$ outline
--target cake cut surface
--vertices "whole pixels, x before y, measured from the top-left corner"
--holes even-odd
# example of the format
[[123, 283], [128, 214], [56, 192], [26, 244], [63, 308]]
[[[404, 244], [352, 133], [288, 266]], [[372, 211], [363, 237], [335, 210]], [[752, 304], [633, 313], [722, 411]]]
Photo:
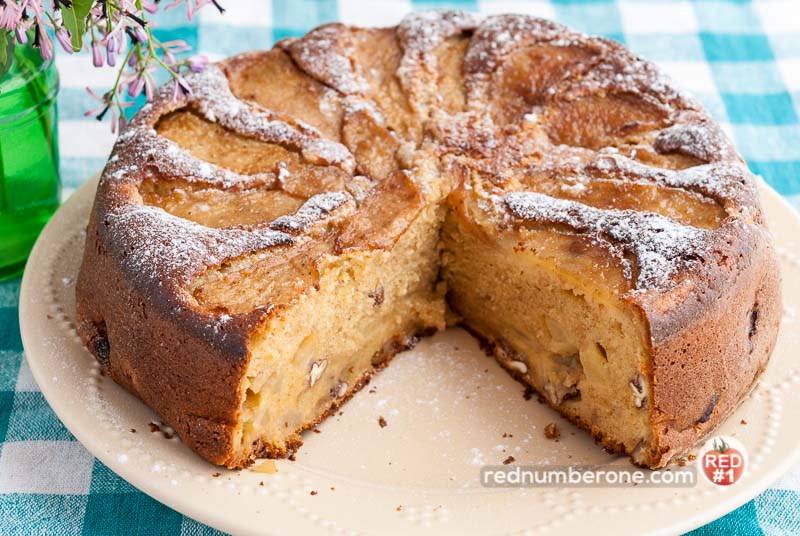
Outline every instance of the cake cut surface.
[[780, 322], [779, 270], [751, 173], [725, 135], [696, 101], [680, 92], [656, 67], [611, 41], [579, 34], [551, 21], [514, 14], [479, 19], [459, 11], [439, 11], [410, 14], [398, 27], [375, 29], [329, 24], [267, 50], [234, 56], [190, 77], [191, 94], [176, 96], [170, 83], [136, 115], [119, 138], [97, 189], [77, 291], [78, 332], [110, 376], [153, 408], [193, 450], [212, 463], [239, 469], [259, 457], [287, 457], [300, 446], [302, 431], [313, 427], [365, 384], [373, 373], [422, 336], [459, 322], [479, 338], [500, 364], [567, 418], [589, 431], [605, 447], [650, 468], [662, 467], [710, 433], [748, 394], [769, 360]]

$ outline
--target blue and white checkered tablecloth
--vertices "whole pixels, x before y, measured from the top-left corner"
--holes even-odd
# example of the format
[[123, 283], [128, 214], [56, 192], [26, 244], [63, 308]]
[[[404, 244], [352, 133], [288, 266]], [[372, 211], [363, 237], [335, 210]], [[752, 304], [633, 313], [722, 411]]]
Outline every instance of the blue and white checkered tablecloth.
[[[157, 20], [161, 40], [182, 39], [214, 60], [247, 49], [267, 48], [282, 37], [301, 34], [319, 23], [336, 20], [367, 25], [390, 25], [413, 8], [452, 7], [485, 13], [522, 12], [552, 18], [592, 34], [599, 34], [621, 41], [640, 54], [659, 63], [684, 88], [697, 95], [735, 141], [752, 169], [800, 210], [800, 0], [744, 1], [524, 0], [413, 0], [223, 0], [228, 11], [223, 17], [209, 7], [192, 23], [185, 21], [183, 10], [171, 10]], [[25, 362], [18, 327], [19, 280], [0, 284], [0, 534], [211, 534], [217, 532], [185, 517], [134, 489], [90, 455], [63, 426], [44, 400]], [[57, 60], [63, 83], [59, 99], [59, 123], [62, 179], [66, 195], [102, 168], [114, 140], [107, 124], [84, 118], [83, 111], [95, 106], [84, 90], [87, 85], [103, 90], [112, 84], [113, 71], [92, 69], [86, 55], [60, 55]], [[800, 534], [800, 467], [796, 467], [762, 494], [730, 514], [696, 531], [700, 534]]]

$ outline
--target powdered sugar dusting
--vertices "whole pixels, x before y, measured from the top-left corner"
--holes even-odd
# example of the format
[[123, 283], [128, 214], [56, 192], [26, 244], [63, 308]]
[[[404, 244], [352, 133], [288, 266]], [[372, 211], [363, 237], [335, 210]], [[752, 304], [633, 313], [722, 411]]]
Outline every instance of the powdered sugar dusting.
[[253, 231], [238, 229], [213, 229], [172, 215], [157, 207], [127, 204], [107, 214], [105, 221], [108, 240], [124, 253], [122, 264], [133, 277], [155, 286], [161, 286], [163, 281], [173, 281], [179, 285], [185, 285], [192, 276], [207, 268], [251, 252], [274, 247], [291, 245], [295, 242], [288, 234], [270, 229], [257, 229]]
[[369, 86], [365, 80], [356, 72], [351, 61], [347, 43], [345, 37], [347, 27], [340, 24], [329, 24], [316, 28], [300, 39], [280, 43], [303, 70], [318, 80], [344, 94], [355, 94], [368, 92]]
[[397, 30], [399, 39], [404, 50], [412, 54], [424, 54], [433, 50], [447, 38], [469, 29], [473, 29], [478, 26], [480, 19], [471, 13], [460, 11], [425, 10], [409, 14], [402, 20]]
[[625, 210], [601, 210], [575, 202], [530, 192], [515, 192], [504, 195], [503, 199], [511, 214], [517, 218], [542, 223], [553, 223], [565, 225], [580, 233], [585, 233], [609, 244], [618, 254], [625, 267], [626, 276], [632, 277], [634, 268], [621, 253], [629, 253], [635, 256], [638, 273], [634, 283], [637, 290], [668, 290], [674, 286], [674, 277], [680, 269], [696, 263], [698, 258], [706, 253], [706, 246], [713, 233], [709, 231], [679, 224], [658, 214]]
[[699, 123], [677, 124], [660, 132], [653, 145], [656, 150], [661, 153], [668, 153], [675, 152], [694, 157], [707, 162], [711, 162], [731, 158], [733, 150], [725, 135], [717, 125], [710, 122]]
[[358, 96], [347, 96], [343, 101], [343, 106], [346, 117], [356, 114], [362, 113], [368, 115], [377, 125], [385, 126], [385, 119], [382, 113], [374, 102]]
[[465, 71], [470, 74], [491, 73], [496, 69], [502, 58], [512, 51], [521, 43], [527, 41], [552, 40], [559, 38], [569, 43], [568, 36], [575, 33], [564, 26], [551, 21], [530, 16], [522, 15], [500, 15], [487, 18], [481, 23], [476, 32], [464, 60]]
[[111, 158], [103, 177], [118, 180], [136, 176], [145, 165], [153, 166], [162, 174], [224, 188], [264, 181], [263, 177], [242, 175], [201, 160], [156, 132], [154, 125], [160, 116], [186, 106], [194, 106], [209, 120], [235, 132], [266, 142], [290, 147], [300, 151], [306, 161], [320, 165], [335, 165], [350, 173], [356, 167], [353, 157], [343, 145], [324, 138], [313, 128], [298, 122], [288, 122], [281, 119], [274, 113], [236, 98], [231, 91], [227, 78], [219, 67], [211, 65], [202, 73], [192, 75], [187, 79], [192, 88], [192, 95], [172, 99], [171, 83], [162, 87], [156, 100], [161, 107], [156, 112], [151, 105], [145, 106], [118, 139], [115, 154], [128, 150], [137, 157], [123, 160]]
[[435, 49], [451, 36], [476, 28], [480, 21], [475, 15], [460, 11], [449, 11], [429, 10], [408, 14], [397, 28], [398, 40], [403, 51], [403, 55], [397, 74], [404, 90], [419, 104], [433, 103], [432, 94], [435, 86], [434, 81], [437, 71]]
[[607, 54], [583, 76], [573, 82], [568, 90], [572, 95], [600, 94], [607, 92], [622, 94], [634, 94], [648, 97], [651, 102], [670, 103], [677, 103], [686, 108], [695, 108], [697, 105], [694, 100], [676, 88], [669, 77], [663, 71], [653, 64], [638, 57], [620, 45], [613, 45]]
[[300, 150], [306, 158], [314, 163], [337, 165], [351, 173], [355, 165], [352, 156], [342, 144], [323, 138], [316, 129], [296, 121], [289, 122], [279, 118], [276, 114], [258, 106], [240, 100], [233, 95], [226, 76], [217, 66], [211, 66], [191, 80], [194, 93], [192, 101], [208, 119], [236, 132], [254, 137], [265, 142], [289, 146]]
[[314, 224], [324, 219], [334, 211], [352, 200], [352, 196], [346, 192], [328, 192], [313, 196], [301, 206], [299, 210], [293, 214], [282, 216], [278, 218], [270, 224], [270, 228], [289, 233], [305, 232]]
[[245, 185], [261, 179], [256, 176], [246, 176], [201, 160], [182, 148], [172, 141], [159, 135], [151, 128], [130, 131], [126, 137], [118, 139], [118, 150], [131, 148], [138, 158], [134, 160], [109, 162], [103, 177], [119, 180], [133, 179], [141, 173], [145, 166], [152, 166], [165, 176], [177, 177], [190, 182], [200, 182], [222, 188], [230, 188], [236, 185]]
[[755, 186], [745, 165], [737, 161], [712, 163], [676, 171], [651, 167], [617, 154], [603, 154], [587, 166], [587, 171], [593, 176], [653, 182], [666, 186], [696, 192], [713, 199], [724, 205], [736, 203], [745, 205], [754, 202], [756, 195]]
[[480, 24], [473, 37], [464, 59], [464, 72], [466, 76], [467, 89], [473, 100], [482, 101], [491, 83], [491, 75], [499, 66], [503, 58], [523, 43], [564, 38], [574, 33], [564, 26], [547, 20], [525, 15], [499, 15], [487, 18]]

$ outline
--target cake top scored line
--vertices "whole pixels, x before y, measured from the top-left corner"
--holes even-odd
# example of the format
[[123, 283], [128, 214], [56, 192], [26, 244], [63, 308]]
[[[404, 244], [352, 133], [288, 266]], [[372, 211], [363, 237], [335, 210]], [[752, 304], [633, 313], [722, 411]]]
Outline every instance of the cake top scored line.
[[437, 70], [435, 49], [451, 37], [478, 27], [481, 19], [473, 14], [461, 11], [448, 11], [429, 10], [409, 14], [403, 19], [397, 29], [397, 35], [403, 54], [397, 73], [403, 89], [419, 103], [433, 103], [433, 83]]
[[134, 277], [154, 287], [161, 287], [163, 280], [181, 287], [188, 283], [190, 278], [206, 268], [251, 252], [279, 246], [291, 246], [296, 242], [289, 234], [273, 229], [213, 229], [172, 215], [157, 207], [144, 205], [126, 204], [109, 213], [106, 218], [106, 227], [111, 241], [125, 245], [127, 253], [122, 260], [123, 264]]
[[714, 200], [721, 204], [729, 213], [743, 209], [748, 209], [757, 205], [757, 192], [754, 182], [748, 178], [749, 171], [743, 163], [736, 161], [715, 162], [677, 170], [663, 169], [646, 165], [620, 154], [602, 153], [586, 166], [585, 170], [593, 177], [633, 180], [639, 182], [651, 182], [669, 187], [697, 193]]
[[228, 78], [218, 66], [212, 65], [201, 73], [197, 73], [189, 80], [193, 92], [189, 99], [191, 104], [196, 105], [209, 121], [214, 122], [237, 133], [251, 136], [264, 142], [290, 146], [297, 149], [312, 163], [326, 165], [335, 165], [351, 173], [356, 166], [353, 157], [344, 145], [322, 137], [319, 131], [299, 121], [289, 121], [258, 105], [238, 99], [232, 92]]
[[264, 174], [243, 175], [202, 160], [156, 132], [155, 125], [160, 118], [177, 109], [194, 106], [206, 119], [234, 132], [269, 143], [288, 146], [297, 150], [308, 163], [319, 165], [334, 165], [351, 174], [355, 167], [354, 157], [342, 144], [325, 138], [314, 128], [299, 121], [288, 122], [269, 110], [237, 98], [232, 92], [227, 77], [217, 65], [209, 65], [203, 73], [194, 73], [188, 77], [193, 93], [172, 98], [176, 82], [171, 82], [160, 88], [154, 104], [145, 105], [118, 139], [114, 154], [126, 152], [135, 156], [124, 162], [111, 158], [103, 176], [117, 181], [136, 175], [142, 164], [152, 165], [165, 175], [224, 188], [261, 183], [265, 181]]
[[347, 192], [325, 192], [311, 197], [293, 214], [282, 216], [273, 221], [269, 226], [272, 229], [291, 234], [308, 231], [312, 225], [323, 220], [334, 211], [349, 203], [352, 207], [355, 203], [354, 198]]
[[[668, 290], [674, 286], [674, 278], [682, 268], [686, 268], [698, 262], [701, 257], [709, 254], [707, 245], [712, 235], [711, 231], [680, 224], [658, 214], [628, 210], [602, 210], [579, 203], [532, 192], [514, 192], [503, 195], [503, 200], [513, 216], [519, 219], [545, 224], [562, 224], [575, 230], [610, 242], [614, 246], [634, 255], [638, 272], [634, 281], [636, 291], [659, 290]], [[633, 279], [633, 268], [624, 256], [622, 260], [626, 278]]]
[[276, 44], [287, 51], [301, 68], [313, 77], [321, 81], [327, 85], [346, 95], [366, 93], [369, 89], [369, 85], [355, 69], [350, 60], [350, 51], [344, 36], [346, 26], [339, 23], [332, 23], [317, 27], [301, 38], [282, 40]]

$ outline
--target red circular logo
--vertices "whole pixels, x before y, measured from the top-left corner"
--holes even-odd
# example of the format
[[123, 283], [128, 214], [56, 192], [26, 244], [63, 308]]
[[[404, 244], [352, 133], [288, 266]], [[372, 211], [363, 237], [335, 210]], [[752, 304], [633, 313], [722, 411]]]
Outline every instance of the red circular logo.
[[734, 484], [741, 478], [745, 471], [747, 463], [746, 449], [735, 439], [723, 436], [717, 436], [705, 444], [700, 459], [700, 467], [707, 480], [715, 485], [726, 486]]

